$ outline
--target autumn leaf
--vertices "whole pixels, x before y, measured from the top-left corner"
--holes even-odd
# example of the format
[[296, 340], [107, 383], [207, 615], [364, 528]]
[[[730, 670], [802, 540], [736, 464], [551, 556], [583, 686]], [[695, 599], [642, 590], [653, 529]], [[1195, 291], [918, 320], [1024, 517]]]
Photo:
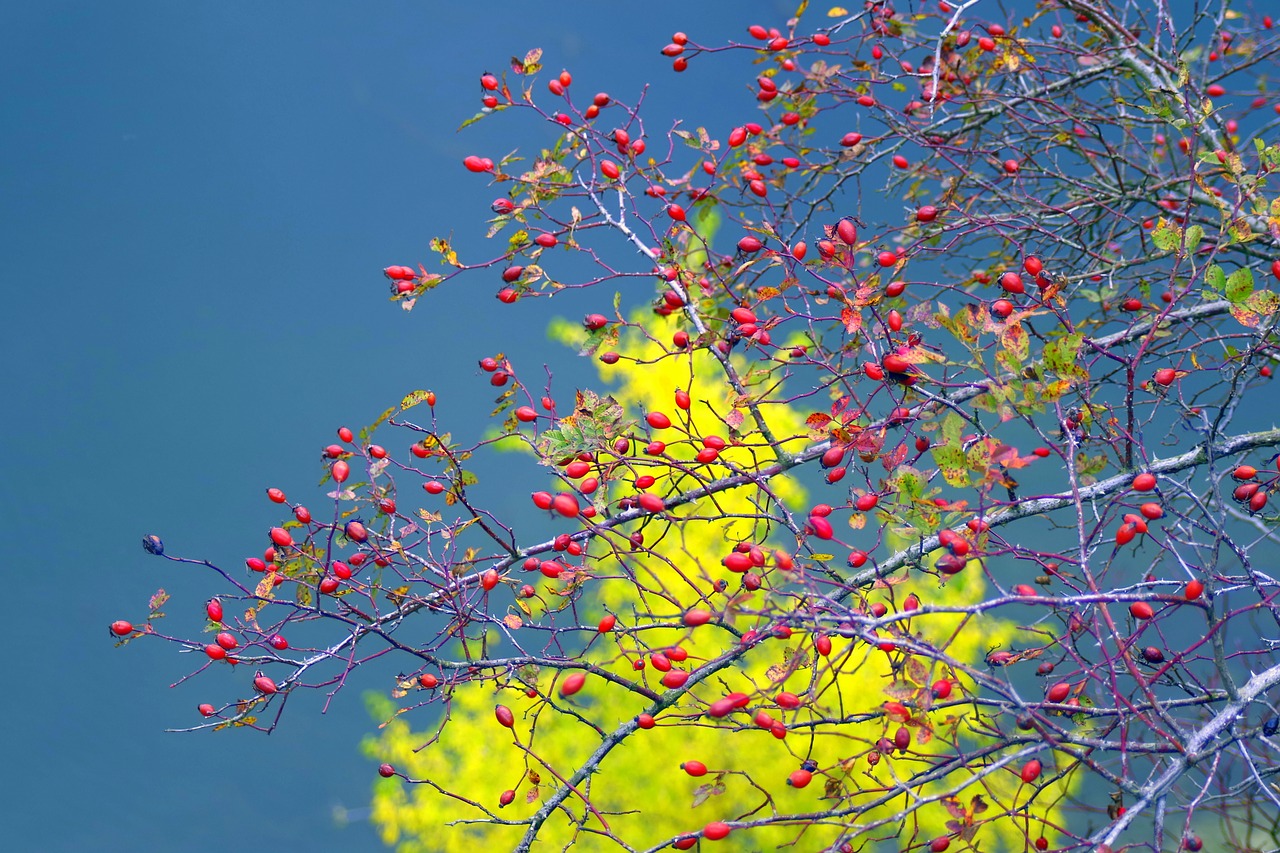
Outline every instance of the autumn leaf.
[[426, 400], [430, 392], [426, 390], [416, 390], [404, 396], [401, 401], [399, 408], [403, 411], [418, 405]]
[[269, 599], [274, 597], [275, 582], [277, 575], [276, 571], [272, 571], [267, 573], [257, 585], [255, 589], [255, 595], [259, 598]]
[[160, 611], [170, 597], [162, 587], [150, 598], [149, 607], [152, 619], [163, 615]]

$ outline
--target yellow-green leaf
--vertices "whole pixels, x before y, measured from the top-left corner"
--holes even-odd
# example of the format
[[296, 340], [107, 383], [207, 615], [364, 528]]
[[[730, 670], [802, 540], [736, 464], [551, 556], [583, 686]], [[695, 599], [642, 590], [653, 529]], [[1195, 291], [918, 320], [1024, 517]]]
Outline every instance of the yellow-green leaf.
[[400, 410], [407, 410], [423, 402], [427, 399], [430, 392], [425, 390], [416, 390], [406, 395], [402, 400], [400, 406]]

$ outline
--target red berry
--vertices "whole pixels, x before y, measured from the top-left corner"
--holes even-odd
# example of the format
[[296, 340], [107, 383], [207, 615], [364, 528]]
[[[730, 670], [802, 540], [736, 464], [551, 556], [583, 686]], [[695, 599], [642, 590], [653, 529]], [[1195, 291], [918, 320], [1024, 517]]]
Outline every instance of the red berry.
[[950, 839], [946, 836], [940, 836], [933, 839], [929, 845], [929, 850], [933, 853], [942, 853], [948, 849], [950, 844]]
[[702, 832], [702, 836], [708, 840], [720, 840], [726, 838], [731, 832], [731, 827], [727, 824], [719, 821], [709, 823], [705, 826]]
[[815, 516], [808, 518], [808, 527], [812, 530], [812, 534], [820, 539], [829, 540], [833, 538], [834, 532], [832, 525], [826, 518]]
[[1204, 589], [1204, 585], [1199, 579], [1193, 579], [1186, 584], [1184, 591], [1184, 598], [1189, 601], [1198, 600], [1201, 596]]
[[379, 775], [384, 778], [389, 778], [395, 775], [396, 772], [394, 766], [388, 763], [383, 763], [379, 766], [378, 771]]
[[124, 636], [133, 632], [133, 626], [130, 622], [123, 620], [118, 620], [110, 624], [110, 631], [117, 636]]
[[705, 764], [699, 761], [694, 760], [681, 763], [680, 768], [693, 778], [704, 776], [707, 772], [707, 768]]
[[852, 218], [846, 217], [837, 222], [835, 232], [839, 239], [847, 245], [852, 246], [856, 245], [858, 241], [858, 233], [856, 225]]
[[256, 691], [265, 695], [271, 695], [278, 692], [278, 687], [273, 680], [260, 672], [258, 672], [253, 681], [253, 686]]
[[760, 251], [763, 246], [762, 241], [755, 237], [750, 235], [742, 237], [738, 242], [737, 245], [738, 250], [744, 253], [754, 253]]
[[691, 627], [696, 627], [706, 624], [711, 621], [713, 614], [708, 610], [695, 608], [686, 611], [683, 615], [682, 620], [685, 625]]
[[666, 414], [659, 412], [649, 412], [645, 418], [650, 427], [654, 429], [668, 429], [671, 425], [671, 420]]
[[1070, 684], [1067, 682], [1059, 682], [1052, 685], [1047, 692], [1046, 697], [1049, 702], [1060, 703], [1067, 698], [1070, 692]]
[[566, 493], [560, 493], [555, 496], [551, 505], [554, 510], [563, 516], [572, 518], [578, 516], [580, 512], [580, 505], [573, 495]]
[[268, 643], [274, 650], [281, 651], [288, 649], [289, 645], [287, 640], [281, 634], [273, 634], [268, 639]]
[[678, 669], [673, 668], [665, 673], [660, 682], [666, 687], [670, 689], [680, 688], [687, 681], [689, 676], [688, 672]]
[[788, 785], [795, 788], [800, 789], [804, 788], [810, 784], [813, 775], [811, 771], [803, 769], [798, 769], [790, 774], [787, 781]]
[[584, 684], [585, 680], [585, 674], [580, 672], [575, 672], [567, 676], [563, 681], [560, 688], [560, 694], [566, 697], [571, 696], [580, 691]]
[[882, 360], [882, 364], [884, 369], [892, 373], [906, 373], [910, 371], [910, 363], [904, 358], [895, 354], [888, 354]]
[[1019, 775], [1024, 784], [1031, 784], [1038, 778], [1042, 770], [1042, 766], [1040, 761], [1033, 759], [1023, 765]]
[[1134, 478], [1131, 487], [1134, 491], [1143, 492], [1151, 491], [1155, 488], [1157, 481], [1155, 475], [1148, 473], [1141, 473]]
[[510, 708], [504, 705], [497, 705], [495, 708], [495, 717], [500, 725], [509, 728], [514, 727], [514, 715]]
[[775, 698], [775, 703], [781, 708], [792, 710], [798, 708], [802, 703], [800, 697], [793, 693], [784, 691], [777, 694]]
[[1129, 612], [1135, 619], [1142, 620], [1147, 620], [1152, 618], [1154, 614], [1152, 606], [1148, 602], [1141, 601], [1130, 604]]
[[1022, 277], [1018, 273], [1012, 272], [1005, 272], [1000, 279], [1000, 284], [1008, 293], [1021, 294], [1025, 292], [1025, 286]]
[[285, 529], [279, 527], [275, 527], [270, 530], [269, 535], [272, 542], [276, 545], [282, 547], [288, 546], [293, 544], [293, 540], [291, 534]]
[[209, 619], [214, 622], [221, 622], [223, 617], [223, 608], [219, 599], [215, 597], [208, 600], [206, 607], [206, 611]]
[[286, 499], [285, 493], [281, 490], [277, 488], [269, 488], [267, 491], [268, 498], [273, 502], [278, 503], [284, 503]]

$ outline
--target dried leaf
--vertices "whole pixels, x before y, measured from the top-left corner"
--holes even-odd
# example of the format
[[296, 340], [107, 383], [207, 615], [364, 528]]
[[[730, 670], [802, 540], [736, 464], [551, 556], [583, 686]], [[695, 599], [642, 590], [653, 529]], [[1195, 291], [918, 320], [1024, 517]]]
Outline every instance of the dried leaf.
[[853, 334], [861, 330], [863, 324], [861, 311], [854, 308], [846, 306], [841, 310], [841, 320], [847, 333]]
[[149, 609], [154, 617], [161, 609], [170, 597], [162, 587], [151, 597], [149, 604]]

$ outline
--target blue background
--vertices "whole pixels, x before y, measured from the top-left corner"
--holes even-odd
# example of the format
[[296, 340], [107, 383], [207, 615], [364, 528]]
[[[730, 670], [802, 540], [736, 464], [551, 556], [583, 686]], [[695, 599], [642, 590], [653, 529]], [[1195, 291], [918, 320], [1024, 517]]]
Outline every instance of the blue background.
[[[138, 545], [143, 533], [160, 533], [171, 552], [236, 568], [263, 546], [265, 529], [283, 516], [263, 495], [269, 485], [319, 506], [320, 451], [343, 423], [358, 429], [412, 388], [435, 388], [456, 435], [479, 435], [494, 396], [474, 362], [501, 349], [530, 363], [557, 362], [558, 378], [590, 375], [564, 351], [548, 352], [543, 330], [549, 317], [605, 308], [572, 295], [505, 308], [493, 300], [497, 278], [478, 274], [434, 292], [409, 316], [388, 302], [382, 266], [433, 262], [427, 241], [452, 232], [464, 258], [498, 253], [480, 244], [495, 189], [460, 167], [465, 154], [500, 155], [539, 138], [526, 118], [508, 112], [455, 135], [455, 128], [479, 108], [478, 76], [539, 45], [550, 72], [569, 67], [579, 101], [602, 89], [632, 101], [646, 81], [651, 134], [677, 114], [721, 132], [753, 111], [745, 59], [700, 59], [678, 76], [658, 51], [677, 27], [710, 44], [743, 37], [748, 23], [782, 26], [795, 4], [652, 2], [639, 6], [406, 3], [61, 3], [45, 0], [0, 10], [0, 248], [6, 328], [3, 338], [3, 436], [9, 460], [0, 495], [6, 555], [5, 635], [9, 645], [2, 754], [9, 781], [3, 800], [5, 847], [14, 851], [183, 850], [230, 842], [286, 850], [379, 850], [374, 830], [362, 818], [375, 772], [357, 744], [373, 726], [362, 705], [360, 679], [322, 716], [319, 697], [291, 699], [284, 724], [270, 737], [250, 732], [165, 734], [162, 729], [196, 724], [195, 704], [244, 694], [250, 674], [219, 667], [174, 690], [168, 686], [195, 666], [167, 643], [140, 641], [115, 650], [105, 627], [117, 617], [143, 621], [148, 596], [161, 586], [173, 594], [163, 628], [190, 637], [200, 629], [204, 599], [220, 590], [213, 573], [148, 557]], [[494, 509], [504, 509], [502, 462], [480, 461]], [[352, 809], [346, 827], [335, 825], [334, 809]]]

